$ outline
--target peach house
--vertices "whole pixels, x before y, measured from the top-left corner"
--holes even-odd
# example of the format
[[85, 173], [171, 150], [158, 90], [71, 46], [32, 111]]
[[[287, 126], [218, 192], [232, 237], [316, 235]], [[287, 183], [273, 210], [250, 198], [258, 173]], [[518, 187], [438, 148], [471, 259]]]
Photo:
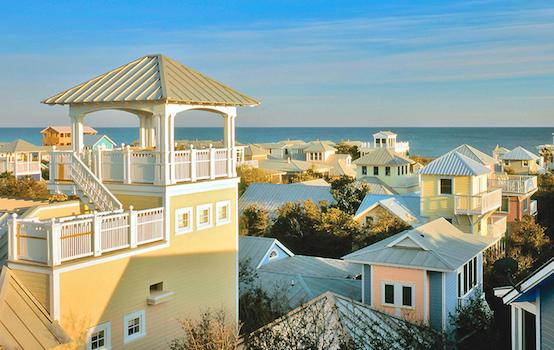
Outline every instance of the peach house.
[[443, 218], [439, 218], [416, 228], [402, 232], [345, 256], [344, 260], [363, 265], [362, 280], [362, 301], [374, 308], [411, 321], [426, 323], [439, 330], [449, 330], [449, 315], [455, 313], [457, 307], [464, 304], [473, 297], [482, 297], [483, 269], [483, 252], [497, 242], [501, 237], [495, 238], [468, 234], [463, 232]]

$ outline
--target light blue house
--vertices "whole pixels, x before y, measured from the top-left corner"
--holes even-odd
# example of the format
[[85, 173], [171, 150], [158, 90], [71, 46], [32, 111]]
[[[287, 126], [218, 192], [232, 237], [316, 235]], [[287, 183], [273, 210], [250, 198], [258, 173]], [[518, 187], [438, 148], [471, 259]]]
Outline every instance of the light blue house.
[[111, 150], [117, 145], [114, 141], [105, 134], [98, 134], [94, 135], [84, 135], [83, 138], [84, 148], [95, 151], [99, 149]]
[[514, 287], [507, 287], [495, 288], [495, 295], [502, 298], [503, 302], [511, 307], [511, 317], [512, 349], [516, 350], [531, 349], [554, 349], [554, 257]]
[[410, 230], [404, 231], [343, 257], [348, 262], [361, 264], [363, 268], [362, 281], [362, 302], [396, 316], [429, 324], [437, 330], [448, 330], [450, 326], [449, 316], [455, 313], [458, 306], [464, 305], [472, 298], [482, 296], [483, 267], [483, 252], [497, 242], [497, 238], [465, 234], [442, 217]]

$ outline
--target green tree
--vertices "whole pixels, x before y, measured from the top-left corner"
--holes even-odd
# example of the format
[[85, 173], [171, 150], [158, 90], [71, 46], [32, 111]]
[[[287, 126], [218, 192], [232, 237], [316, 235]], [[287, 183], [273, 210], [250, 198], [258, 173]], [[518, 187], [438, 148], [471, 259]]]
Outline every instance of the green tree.
[[373, 223], [369, 223], [365, 225], [359, 230], [357, 231], [353, 238], [353, 250], [357, 250], [382, 240], [403, 231], [411, 228], [411, 227], [392, 215], [387, 213], [382, 214], [378, 220]]
[[253, 183], [276, 183], [277, 181], [272, 175], [263, 169], [255, 168], [248, 166], [244, 165], [237, 167], [237, 176], [240, 177], [241, 181], [239, 185], [239, 196], [242, 195], [248, 186]]
[[240, 233], [241, 235], [258, 236], [265, 236], [269, 232], [270, 224], [269, 214], [268, 214], [267, 210], [258, 207], [254, 205], [251, 205], [244, 210], [240, 218], [239, 223]]
[[[485, 301], [480, 297], [473, 297], [465, 305], [458, 307], [455, 313], [450, 316], [450, 321], [455, 330], [454, 333], [454, 342], [459, 349], [495, 349], [497, 344], [494, 340], [496, 337], [494, 329], [494, 316]], [[475, 294], [480, 296], [480, 292]]]
[[335, 146], [336, 150], [337, 149], [336, 153], [339, 154], [350, 154], [353, 160], [360, 158], [360, 153], [358, 147], [355, 145], [351, 145], [344, 143], [340, 143]]
[[357, 181], [353, 178], [349, 176], [344, 175], [331, 181], [331, 192], [336, 202], [333, 206], [343, 211], [348, 214], [353, 215], [355, 214], [363, 199], [370, 190], [368, 185]]
[[518, 220], [512, 224], [510, 232], [506, 238], [506, 245], [507, 255], [517, 261], [518, 265], [518, 271], [515, 276], [515, 279], [518, 280], [543, 263], [552, 256], [552, 250], [549, 237], [545, 233], [545, 228], [536, 223], [534, 218], [530, 216], [525, 216], [522, 220]]
[[289, 180], [290, 183], [296, 183], [308, 181], [323, 178], [322, 174], [317, 172], [313, 169], [308, 169], [307, 171], [296, 174], [292, 176]]

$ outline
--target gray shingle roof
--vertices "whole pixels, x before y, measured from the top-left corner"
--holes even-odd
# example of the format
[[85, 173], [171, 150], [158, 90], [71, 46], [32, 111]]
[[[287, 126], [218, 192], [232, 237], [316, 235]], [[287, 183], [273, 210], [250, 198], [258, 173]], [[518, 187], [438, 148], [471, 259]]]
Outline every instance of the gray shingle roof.
[[434, 160], [418, 171], [418, 174], [420, 174], [462, 176], [475, 176], [489, 173], [491, 170], [480, 163], [456, 151], [451, 151]]
[[[325, 344], [325, 349], [340, 349], [339, 339], [345, 341], [344, 337], [336, 335], [345, 335], [355, 344], [356, 348], [367, 350], [374, 350], [377, 343], [391, 345], [393, 350], [398, 350], [413, 346], [424, 349], [433, 347], [437, 336], [435, 332], [426, 328], [420, 327], [407, 321], [376, 310], [367, 305], [335, 293], [326, 292], [291, 311], [286, 315], [265, 326], [261, 330], [271, 330], [277, 339], [281, 338], [288, 339], [298, 339], [298, 335], [311, 338], [320, 337], [315, 342], [321, 344], [323, 339], [330, 344]], [[415, 334], [410, 339], [403, 342], [406, 334]], [[306, 323], [306, 319], [311, 321]]]
[[520, 146], [518, 146], [512, 150], [502, 155], [501, 155], [500, 159], [505, 160], [536, 160], [540, 157], [536, 155], [531, 152]]
[[486, 237], [464, 233], [443, 218], [439, 218], [416, 228], [402, 232], [357, 251], [342, 257], [347, 261], [378, 265], [383, 264], [418, 269], [423, 269], [441, 271], [453, 271], [500, 239], [501, 238]]
[[316, 186], [300, 184], [281, 184], [255, 183], [250, 185], [239, 199], [239, 212], [243, 211], [250, 206], [254, 205], [259, 208], [265, 209], [271, 214], [275, 214], [280, 207], [287, 203], [305, 202], [307, 200], [312, 200], [316, 205], [325, 200], [329, 205], [335, 202], [329, 186]]

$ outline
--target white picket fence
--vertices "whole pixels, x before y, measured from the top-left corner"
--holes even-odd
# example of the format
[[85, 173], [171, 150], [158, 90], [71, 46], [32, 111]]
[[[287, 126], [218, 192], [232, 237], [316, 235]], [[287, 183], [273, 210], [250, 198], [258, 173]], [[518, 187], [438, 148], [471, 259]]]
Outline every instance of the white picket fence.
[[55, 266], [67, 261], [92, 256], [100, 256], [106, 253], [124, 249], [131, 249], [141, 245], [164, 240], [164, 207], [149, 209], [110, 212], [60, 218], [48, 221], [41, 221], [34, 219], [19, 219], [14, 214], [9, 223], [9, 252], [11, 260], [25, 260]]

